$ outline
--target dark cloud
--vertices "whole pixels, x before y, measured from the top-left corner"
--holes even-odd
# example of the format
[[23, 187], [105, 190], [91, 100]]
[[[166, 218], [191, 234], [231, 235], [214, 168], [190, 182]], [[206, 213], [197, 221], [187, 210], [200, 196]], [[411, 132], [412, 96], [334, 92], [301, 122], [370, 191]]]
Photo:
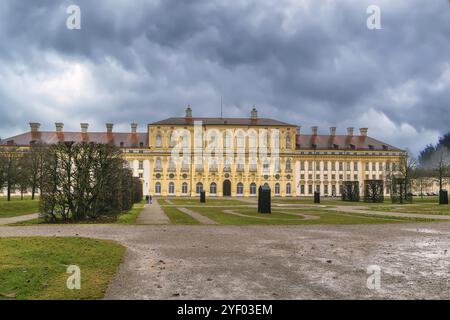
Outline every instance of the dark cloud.
[[[262, 115], [296, 123], [307, 128], [318, 124], [324, 132], [328, 126], [337, 125], [343, 133], [346, 126], [369, 126], [371, 135], [401, 147], [408, 147], [415, 151], [449, 130], [450, 66], [448, 55], [450, 44], [450, 5], [445, 1], [394, 1], [264, 0], [219, 1], [203, 0], [188, 1], [158, 0], [39, 1], [3, 0], [0, 5], [0, 124], [0, 134], [4, 137], [24, 130], [28, 121], [41, 121], [48, 130], [54, 121], [64, 121], [70, 129], [77, 130], [79, 121], [90, 121], [94, 129], [103, 129], [103, 123], [114, 120], [120, 129], [126, 130], [130, 121], [139, 121], [142, 125], [168, 116], [181, 115], [186, 104], [192, 104], [195, 115], [214, 116], [219, 113], [222, 95], [227, 116], [246, 116], [254, 103]], [[82, 11], [82, 31], [72, 31], [65, 27], [67, 6], [78, 3]], [[366, 28], [366, 9], [371, 3], [381, 6], [382, 30], [371, 31]]]

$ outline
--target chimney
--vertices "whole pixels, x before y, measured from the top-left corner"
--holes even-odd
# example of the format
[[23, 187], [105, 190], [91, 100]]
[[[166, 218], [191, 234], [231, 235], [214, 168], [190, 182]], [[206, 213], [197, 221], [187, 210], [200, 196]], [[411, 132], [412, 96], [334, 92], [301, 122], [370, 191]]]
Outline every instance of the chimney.
[[318, 127], [317, 126], [313, 126], [312, 128], [311, 126], [312, 131], [312, 135], [317, 135], [318, 131]]
[[368, 128], [360, 128], [360, 135], [366, 137], [368, 132]]
[[113, 131], [113, 126], [115, 126], [111, 123], [107, 123], [106, 126], [108, 135], [109, 133], [110, 135]]
[[87, 132], [89, 125], [88, 123], [82, 123], [80, 124], [81, 128], [81, 132], [84, 134], [87, 134]]
[[184, 117], [188, 118], [192, 118], [192, 110], [189, 104], [186, 110], [186, 116]]
[[55, 123], [56, 132], [58, 133], [62, 133], [64, 125], [63, 123]]
[[132, 123], [131, 126], [131, 133], [136, 134], [137, 132], [137, 130], [138, 124], [134, 123]]
[[139, 124], [133, 123], [131, 125], [131, 143], [132, 147], [136, 147], [138, 146], [137, 131], [138, 125]]
[[347, 135], [351, 137], [352, 135], [353, 137], [354, 128], [353, 127], [349, 127], [348, 129], [347, 127]]
[[33, 140], [39, 139], [40, 135], [39, 129], [40, 127], [40, 123], [29, 123], [31, 131], [31, 135]]
[[253, 108], [251, 112], [251, 118], [252, 120], [256, 120], [258, 118], [258, 114], [257, 110], [255, 106], [253, 106]]
[[336, 129], [338, 128], [334, 127], [330, 127], [330, 136], [335, 136], [336, 134]]

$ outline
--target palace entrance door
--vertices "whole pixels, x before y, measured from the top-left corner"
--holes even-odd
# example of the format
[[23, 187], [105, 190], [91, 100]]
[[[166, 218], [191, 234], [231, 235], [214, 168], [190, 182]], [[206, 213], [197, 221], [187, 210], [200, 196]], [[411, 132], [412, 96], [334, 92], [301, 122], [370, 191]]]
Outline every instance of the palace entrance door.
[[223, 185], [223, 195], [224, 197], [228, 197], [231, 196], [231, 184], [230, 180], [224, 180]]

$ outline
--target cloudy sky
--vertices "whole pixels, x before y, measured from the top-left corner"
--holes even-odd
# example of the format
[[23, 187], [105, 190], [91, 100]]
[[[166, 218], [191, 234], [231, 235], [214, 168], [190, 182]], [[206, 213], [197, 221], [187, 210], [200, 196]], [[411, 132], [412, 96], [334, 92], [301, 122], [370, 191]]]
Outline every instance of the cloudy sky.
[[[234, 117], [248, 116], [252, 106], [256, 105], [261, 117], [271, 117], [301, 125], [303, 132], [309, 132], [311, 126], [317, 125], [321, 133], [328, 133], [328, 126], [338, 126], [338, 133], [344, 133], [347, 126], [369, 127], [369, 135], [403, 148], [407, 147], [416, 152], [428, 143], [435, 142], [439, 135], [450, 130], [450, 4], [447, 0], [193, 0], [69, 0], [0, 0], [0, 137], [4, 138], [28, 130], [28, 121], [42, 122], [42, 130], [54, 130], [54, 122], [64, 121], [66, 130], [79, 130], [79, 122], [90, 122], [90, 130], [103, 130], [106, 122], [116, 123], [115, 129], [128, 131], [130, 122], [138, 122], [142, 131], [145, 124], [172, 116], [182, 116], [187, 103], [191, 105], [195, 116], [219, 116], [222, 95], [225, 116]], [[81, 8], [81, 30], [70, 30], [66, 28], [67, 6], [75, 4]], [[381, 30], [368, 30], [366, 22], [368, 5], [377, 4], [381, 10]]]

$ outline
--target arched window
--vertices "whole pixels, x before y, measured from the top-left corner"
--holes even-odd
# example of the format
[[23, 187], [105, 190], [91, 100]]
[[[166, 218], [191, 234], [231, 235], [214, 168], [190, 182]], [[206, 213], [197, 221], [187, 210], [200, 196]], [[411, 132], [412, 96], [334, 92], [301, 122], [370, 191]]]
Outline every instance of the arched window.
[[238, 183], [237, 186], [237, 194], [239, 195], [243, 195], [243, 185], [242, 183]]
[[251, 183], [250, 186], [250, 195], [256, 195], [256, 185], [255, 183]]
[[172, 195], [175, 193], [175, 184], [172, 182], [169, 183], [168, 192], [171, 196]]
[[275, 195], [280, 195], [280, 185], [281, 184], [277, 183], [275, 185]]
[[285, 170], [287, 171], [291, 171], [291, 161], [289, 158], [286, 162]]
[[199, 194], [203, 191], [203, 184], [199, 182], [199, 183], [196, 184], [196, 193]]
[[286, 149], [291, 149], [291, 138], [288, 134], [288, 136], [286, 136]]
[[159, 182], [158, 181], [155, 185], [155, 194], [159, 194], [157, 195], [161, 194], [161, 183]]
[[210, 184], [210, 194], [212, 195], [216, 195], [217, 191], [217, 187], [216, 182], [215, 184], [214, 182]]
[[156, 147], [160, 148], [161, 146], [162, 148], [162, 138], [160, 134], [157, 134], [156, 139]]
[[183, 182], [182, 187], [182, 194], [186, 195], [188, 192], [188, 184], [185, 182]]
[[245, 147], [245, 136], [243, 132], [242, 131], [238, 131], [236, 139], [237, 148], [240, 150], [243, 150]]
[[286, 186], [286, 193], [287, 195], [291, 195], [291, 183], [287, 183]]

